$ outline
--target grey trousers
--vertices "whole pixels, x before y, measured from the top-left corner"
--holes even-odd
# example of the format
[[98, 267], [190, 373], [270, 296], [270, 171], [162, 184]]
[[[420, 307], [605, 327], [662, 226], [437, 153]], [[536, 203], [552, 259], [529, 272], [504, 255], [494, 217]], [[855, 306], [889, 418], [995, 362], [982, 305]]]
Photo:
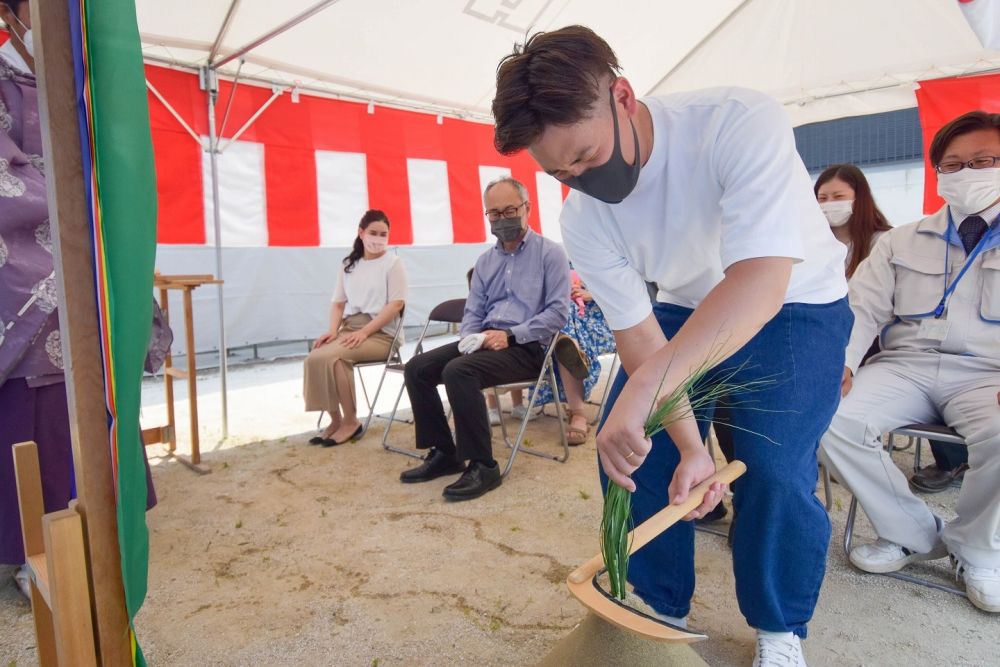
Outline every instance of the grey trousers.
[[[974, 567], [1000, 568], [1000, 365], [1000, 361], [955, 355], [921, 352], [886, 351], [870, 360], [856, 375], [851, 392], [843, 398], [829, 429], [821, 441], [820, 458], [858, 499], [880, 537], [922, 554], [932, 550], [941, 538], [956, 557]], [[943, 422], [957, 431], [967, 441], [970, 469], [966, 472], [956, 510], [958, 516], [938, 534], [935, 518], [924, 502], [910, 491], [906, 478], [880, 444], [883, 433], [910, 423]]]

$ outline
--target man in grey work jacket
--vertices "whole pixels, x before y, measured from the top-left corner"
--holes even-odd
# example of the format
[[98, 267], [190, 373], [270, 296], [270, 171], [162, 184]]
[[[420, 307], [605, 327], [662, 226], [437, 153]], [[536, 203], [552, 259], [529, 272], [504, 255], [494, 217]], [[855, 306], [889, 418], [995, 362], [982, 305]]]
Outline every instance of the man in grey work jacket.
[[[570, 284], [568, 259], [560, 246], [532, 231], [526, 224], [531, 205], [524, 185], [509, 176], [490, 183], [483, 194], [487, 217], [498, 242], [477, 259], [460, 331], [461, 341], [418, 355], [405, 365], [405, 383], [413, 410], [417, 447], [431, 450], [422, 465], [405, 471], [400, 476], [403, 483], [427, 482], [445, 475], [462, 473], [461, 477], [443, 490], [444, 498], [455, 501], [476, 498], [501, 485], [500, 470], [492, 455], [490, 426], [482, 389], [495, 385], [537, 379], [544, 361], [547, 345], [568, 320]], [[454, 414], [455, 430], [454, 440], [436, 387], [443, 382]]]
[[[860, 502], [878, 534], [878, 541], [853, 548], [849, 560], [861, 570], [880, 573], [895, 571], [914, 561], [941, 558], [950, 554], [972, 603], [987, 612], [1000, 613], [1000, 333], [1000, 139], [1000, 115], [975, 111], [953, 120], [937, 133], [930, 148], [930, 159], [938, 174], [938, 191], [948, 204], [933, 215], [885, 234], [850, 282], [850, 302], [856, 318], [846, 356], [843, 401], [820, 446], [826, 461]], [[966, 440], [970, 463], [958, 501], [956, 519], [946, 524], [910, 491], [905, 478], [879, 443], [882, 434], [906, 424], [943, 421]], [[882, 351], [859, 370], [861, 359], [881, 323], [887, 322], [881, 333]]]

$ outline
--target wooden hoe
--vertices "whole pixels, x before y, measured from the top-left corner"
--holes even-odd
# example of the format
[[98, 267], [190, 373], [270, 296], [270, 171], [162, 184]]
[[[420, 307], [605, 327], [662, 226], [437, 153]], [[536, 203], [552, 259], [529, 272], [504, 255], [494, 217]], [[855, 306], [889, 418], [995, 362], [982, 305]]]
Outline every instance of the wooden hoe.
[[[599, 583], [599, 577], [605, 572], [603, 555], [599, 553], [570, 574], [567, 580], [568, 589], [581, 603], [600, 617], [616, 626], [655, 641], [670, 643], [690, 643], [706, 639], [705, 635], [687, 630], [659, 619], [628, 606], [603, 589]], [[730, 483], [746, 471], [745, 463], [733, 461], [691, 490], [688, 500], [678, 505], [669, 505], [632, 530], [628, 535], [630, 556], [699, 505], [711, 485], [716, 482]]]

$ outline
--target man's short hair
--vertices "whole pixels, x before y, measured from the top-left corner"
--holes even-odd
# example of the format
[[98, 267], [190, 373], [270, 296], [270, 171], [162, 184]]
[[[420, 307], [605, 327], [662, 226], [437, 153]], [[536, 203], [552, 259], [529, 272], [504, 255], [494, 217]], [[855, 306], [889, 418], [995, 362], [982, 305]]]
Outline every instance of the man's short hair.
[[617, 77], [620, 68], [616, 55], [609, 45], [588, 27], [572, 25], [554, 31], [534, 33], [523, 45], [516, 45], [513, 52], [502, 59], [497, 69], [496, 95], [492, 103], [492, 110], [495, 121], [494, 147], [502, 154], [514, 153], [532, 144], [549, 125], [570, 125], [585, 118], [594, 104], [606, 92], [599, 89], [604, 77]]
[[979, 110], [975, 110], [962, 115], [949, 122], [936, 133], [932, 141], [929, 151], [929, 157], [932, 165], [937, 165], [943, 157], [948, 146], [954, 139], [962, 135], [981, 130], [993, 130], [1000, 134], [1000, 113], [989, 113]]
[[503, 183], [507, 183], [514, 187], [523, 201], [529, 201], [529, 197], [527, 189], [520, 181], [510, 176], [502, 176], [490, 182], [486, 187], [483, 194], [484, 198], [489, 191], [496, 186]]

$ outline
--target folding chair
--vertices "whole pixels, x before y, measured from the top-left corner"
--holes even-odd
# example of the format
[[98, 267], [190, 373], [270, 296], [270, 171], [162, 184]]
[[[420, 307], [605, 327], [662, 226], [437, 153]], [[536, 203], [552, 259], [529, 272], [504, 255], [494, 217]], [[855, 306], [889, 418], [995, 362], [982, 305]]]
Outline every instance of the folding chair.
[[[511, 442], [504, 419], [500, 419], [500, 427], [503, 440], [511, 452], [500, 477], [506, 477], [510, 471], [517, 453], [523, 451], [528, 454], [564, 463], [569, 458], [569, 449], [562, 407], [558, 397], [553, 355], [555, 347], [556, 337], [547, 347], [542, 367], [535, 381], [508, 383], [491, 387], [498, 405], [500, 391], [531, 388], [530, 397], [525, 414], [521, 421], [516, 437]], [[556, 413], [556, 418], [559, 422], [561, 441], [563, 452], [560, 456], [532, 449], [523, 445], [524, 435], [542, 384], [546, 381], [551, 385], [555, 398], [554, 402]]]
[[[916, 439], [915, 462], [915, 468], [919, 466], [919, 454], [921, 446], [920, 439], [932, 439], [948, 443], [966, 445], [965, 440], [952, 429], [945, 425], [937, 424], [912, 424], [895, 429], [888, 434], [886, 445], [887, 450], [891, 453], [893, 449], [892, 442], [892, 435], [899, 435]], [[884, 576], [959, 595], [964, 597], [966, 593], [961, 589], [914, 576], [899, 571], [895, 572], [880, 573]], [[849, 557], [852, 547], [855, 521], [858, 507], [858, 501], [856, 497], [852, 497], [846, 520], [843, 547], [845, 554]]]
[[[460, 324], [463, 319], [466, 299], [461, 298], [448, 300], [440, 303], [432, 309], [417, 341], [414, 356], [423, 352], [426, 334], [431, 323]], [[388, 438], [402, 395], [405, 390], [405, 385], [401, 385], [388, 418], [388, 423], [382, 437], [382, 447], [387, 450], [422, 460], [424, 456], [413, 450], [399, 448], [388, 444]], [[403, 373], [405, 365], [400, 357], [397, 362], [386, 364], [386, 372]]]
[[[402, 360], [400, 350], [400, 341], [403, 330], [403, 318], [405, 314], [405, 305], [399, 316], [399, 325], [395, 331], [387, 358], [383, 360], [360, 362], [354, 362], [353, 367], [356, 381], [360, 383], [368, 410], [368, 415], [363, 425], [362, 433], [357, 437], [363, 437], [367, 432], [375, 414], [374, 409], [386, 376], [392, 366], [402, 367]], [[370, 399], [361, 369], [383, 365], [383, 370], [374, 394]], [[322, 417], [326, 413], [321, 411], [317, 421], [317, 431], [321, 428]]]
[[595, 417], [590, 423], [592, 425], [599, 424], [605, 411], [607, 402], [611, 388], [616, 376], [617, 369], [620, 363], [618, 352], [615, 350], [612, 361], [609, 367], [609, 375], [602, 394], [602, 397], [599, 403], [595, 403], [588, 401], [589, 404], [598, 406], [598, 411]]

